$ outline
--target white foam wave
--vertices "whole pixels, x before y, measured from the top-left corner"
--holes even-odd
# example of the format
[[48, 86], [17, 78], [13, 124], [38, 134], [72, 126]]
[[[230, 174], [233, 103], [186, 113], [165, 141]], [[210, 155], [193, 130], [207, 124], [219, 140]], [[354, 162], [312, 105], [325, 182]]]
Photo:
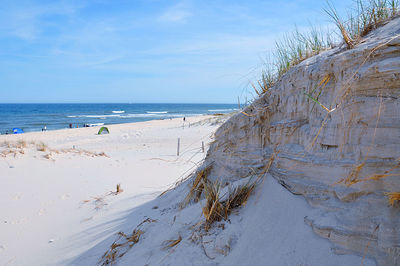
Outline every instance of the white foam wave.
[[118, 114], [125, 113], [125, 111], [123, 110], [114, 110], [116, 111], [112, 111], [112, 113]]
[[81, 117], [92, 118], [101, 118], [114, 117], [118, 117], [121, 115], [117, 115], [118, 114], [114, 115], [86, 115]]
[[99, 118], [103, 119], [101, 118], [114, 117], [118, 117], [121, 115], [117, 114], [113, 114], [115, 115], [82, 115], [70, 116], [66, 116], [69, 117], [74, 118], [78, 117], [79, 118]]
[[162, 111], [154, 112], [148, 111], [145, 113], [152, 114], [166, 114], [169, 112], [167, 111]]
[[198, 116], [202, 114], [168, 114], [168, 112], [145, 112], [147, 113], [131, 114], [119, 114], [99, 115], [86, 115], [66, 116], [73, 118], [71, 117], [77, 118], [75, 117], [82, 118], [96, 118], [100, 119], [113, 118], [160, 118], [176, 118], [188, 116]]
[[120, 117], [123, 118], [148, 118], [152, 117], [161, 118], [176, 118], [188, 116], [198, 116], [202, 114], [127, 114], [123, 116]]
[[85, 124], [90, 127], [101, 126], [105, 124], [103, 123], [93, 123], [91, 124]]
[[229, 109], [217, 109], [207, 110], [210, 112], [220, 112], [235, 111], [239, 109], [236, 108], [233, 108]]

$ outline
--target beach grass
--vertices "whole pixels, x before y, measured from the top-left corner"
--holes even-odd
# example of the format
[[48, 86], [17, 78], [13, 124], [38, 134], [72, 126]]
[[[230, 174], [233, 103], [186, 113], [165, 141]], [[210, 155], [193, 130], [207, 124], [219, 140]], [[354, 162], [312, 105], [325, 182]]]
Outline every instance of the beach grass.
[[348, 14], [347, 18], [342, 18], [338, 13], [334, 5], [327, 1], [326, 7], [324, 11], [337, 27], [340, 39], [335, 38], [334, 32], [332, 32], [311, 26], [311, 29], [307, 32], [300, 32], [297, 27], [293, 32], [286, 35], [275, 43], [275, 48], [271, 56], [268, 56], [259, 79], [255, 82], [249, 83], [259, 97], [275, 85], [286, 72], [294, 66], [313, 56], [337, 46], [342, 42], [350, 49], [360, 42], [369, 33], [373, 30], [382, 26], [388, 21], [393, 18], [399, 16], [400, 12], [399, 8], [400, 4], [400, 0], [356, 0], [354, 10]]
[[158, 221], [148, 218], [146, 218], [133, 230], [131, 234], [126, 234], [123, 232], [118, 232], [117, 234], [118, 238], [111, 245], [109, 249], [103, 255], [100, 260], [99, 265], [105, 266], [108, 265], [115, 265], [118, 258], [120, 258], [126, 254], [130, 249], [140, 241], [141, 237], [145, 232], [142, 228], [144, 224], [152, 223]]
[[164, 241], [163, 246], [164, 244], [164, 249], [168, 249], [176, 246], [182, 241], [182, 237], [179, 235], [180, 236], [176, 239], [168, 240]]
[[348, 48], [352, 48], [363, 39], [362, 38], [375, 29], [385, 24], [389, 20], [399, 14], [399, 0], [357, 0], [355, 11], [348, 14], [347, 18], [341, 18], [333, 5], [329, 2], [327, 2], [327, 6], [324, 10], [333, 21], [341, 33], [343, 41], [345, 42]]
[[245, 205], [249, 197], [256, 187], [257, 182], [249, 182], [243, 185], [236, 186], [235, 188], [229, 188], [227, 197], [221, 196], [222, 187], [221, 183], [217, 180], [213, 181], [206, 180], [202, 180], [203, 185], [204, 189], [205, 204], [202, 209], [202, 212], [205, 218], [205, 231], [208, 231], [213, 223], [222, 220], [222, 219], [227, 220], [232, 211]]

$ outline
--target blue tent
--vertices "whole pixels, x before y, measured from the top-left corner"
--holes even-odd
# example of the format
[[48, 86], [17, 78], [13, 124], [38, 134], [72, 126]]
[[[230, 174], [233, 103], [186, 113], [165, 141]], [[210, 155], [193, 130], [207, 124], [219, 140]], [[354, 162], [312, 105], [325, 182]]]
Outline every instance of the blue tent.
[[21, 134], [25, 132], [21, 129], [19, 128], [18, 128], [13, 128], [13, 134]]

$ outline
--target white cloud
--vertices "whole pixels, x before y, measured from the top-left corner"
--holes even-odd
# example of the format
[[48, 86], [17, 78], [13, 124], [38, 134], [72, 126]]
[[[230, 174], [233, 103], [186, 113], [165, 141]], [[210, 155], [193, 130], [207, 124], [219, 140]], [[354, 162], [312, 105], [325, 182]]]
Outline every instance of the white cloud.
[[59, 3], [43, 4], [21, 3], [8, 5], [7, 8], [0, 13], [3, 34], [7, 34], [15, 36], [23, 40], [31, 41], [37, 38], [43, 30], [43, 22], [45, 16], [70, 16], [74, 14], [78, 8], [82, 8], [82, 5], [75, 5], [58, 2]]
[[187, 6], [187, 5], [183, 3], [183, 2], [171, 7], [166, 11], [159, 17], [159, 21], [164, 22], [184, 23], [189, 17], [193, 16], [192, 12], [190, 12], [188, 7]]

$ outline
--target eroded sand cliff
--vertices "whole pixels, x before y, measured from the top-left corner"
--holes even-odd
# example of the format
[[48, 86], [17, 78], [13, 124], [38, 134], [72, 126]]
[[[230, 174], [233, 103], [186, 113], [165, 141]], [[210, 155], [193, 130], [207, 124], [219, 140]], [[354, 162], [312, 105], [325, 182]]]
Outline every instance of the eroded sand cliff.
[[389, 206], [386, 192], [400, 192], [400, 17], [366, 36], [362, 42], [351, 50], [341, 46], [308, 59], [289, 70], [273, 88], [256, 100], [242, 112], [229, 119], [215, 134], [215, 141], [211, 146], [203, 167], [212, 166], [208, 178], [212, 180], [218, 179], [228, 183], [256, 174], [264, 174], [267, 170], [281, 185], [294, 194], [303, 195], [309, 204], [319, 210], [315, 215], [305, 217], [304, 221], [319, 235], [330, 240], [334, 245], [336, 254], [353, 253], [375, 259], [381, 265], [400, 265], [400, 212], [398, 206]]

